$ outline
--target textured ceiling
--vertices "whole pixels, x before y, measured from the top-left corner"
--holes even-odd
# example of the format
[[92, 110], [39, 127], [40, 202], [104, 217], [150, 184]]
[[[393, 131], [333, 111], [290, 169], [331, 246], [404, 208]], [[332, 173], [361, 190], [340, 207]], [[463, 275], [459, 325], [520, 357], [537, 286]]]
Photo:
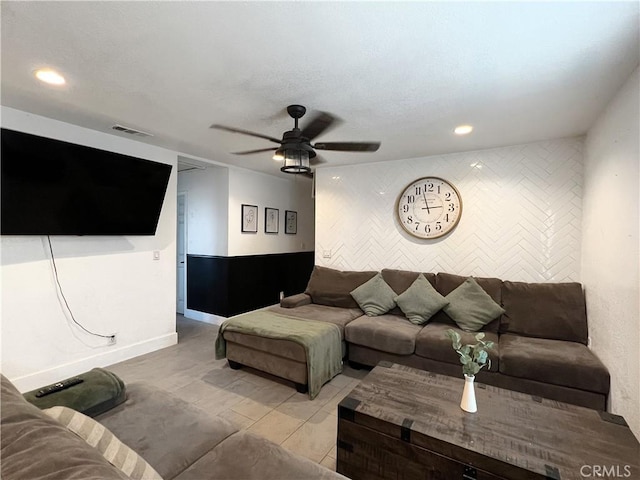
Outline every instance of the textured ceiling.
[[[293, 125], [284, 108], [294, 102], [339, 116], [344, 122], [315, 139], [319, 141], [382, 141], [378, 153], [322, 152], [322, 157], [331, 165], [402, 159], [584, 134], [606, 103], [639, 63], [639, 2], [288, 2], [1, 2], [2, 104], [108, 133], [115, 122], [155, 134], [152, 138], [139, 140], [204, 158], [279, 175], [278, 166], [267, 153], [239, 157], [228, 152], [272, 146], [269, 141], [208, 129], [215, 122], [279, 137]], [[67, 86], [54, 88], [39, 83], [31, 73], [43, 65], [58, 69], [68, 80]], [[473, 134], [457, 138], [451, 129], [464, 122], [476, 126]]]

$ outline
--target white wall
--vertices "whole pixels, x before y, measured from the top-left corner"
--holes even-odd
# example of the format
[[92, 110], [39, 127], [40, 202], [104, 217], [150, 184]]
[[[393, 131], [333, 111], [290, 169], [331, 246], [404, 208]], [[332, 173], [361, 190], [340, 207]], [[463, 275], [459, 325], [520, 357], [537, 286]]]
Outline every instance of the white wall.
[[178, 192], [185, 192], [187, 196], [187, 253], [198, 255], [226, 256], [228, 252], [228, 215], [229, 193], [229, 169], [225, 167], [211, 166], [204, 169], [197, 169], [180, 172], [178, 176]]
[[[343, 167], [324, 168], [317, 170], [316, 233], [316, 263], [337, 269], [359, 270], [393, 268], [483, 276], [522, 281], [578, 281], [580, 271], [582, 154], [583, 138], [570, 138], [487, 150]], [[452, 182], [460, 192], [463, 204], [462, 218], [456, 229], [448, 236], [435, 240], [420, 240], [406, 234], [398, 222], [395, 211], [397, 197], [409, 183], [423, 176], [437, 176]]]
[[[4, 127], [174, 165], [155, 236], [82, 237], [68, 236], [51, 237], [61, 283], [70, 306], [77, 320], [90, 330], [104, 334], [117, 334], [117, 345], [107, 347], [106, 340], [90, 336], [74, 325], [65, 313], [57, 296], [46, 237], [30, 236], [0, 236], [2, 273], [1, 342], [2, 372], [24, 391], [80, 373], [97, 366], [104, 366], [176, 343], [175, 319], [176, 241], [176, 153], [119, 137], [79, 127], [2, 106], [1, 121]], [[153, 261], [153, 250], [160, 250], [160, 260]]]
[[[293, 175], [289, 178], [280, 178], [247, 170], [231, 169], [229, 173], [229, 256], [233, 256], [311, 251], [314, 247], [314, 200], [311, 195], [311, 182], [307, 179]], [[258, 233], [241, 233], [241, 208], [242, 204], [258, 205]], [[264, 234], [265, 207], [279, 209], [279, 234]], [[297, 234], [284, 234], [285, 210], [297, 211]]]
[[640, 125], [639, 72], [637, 69], [601, 114], [587, 135], [585, 154], [582, 280], [585, 286], [592, 348], [609, 369], [611, 377], [610, 411], [624, 416], [638, 438], [640, 438], [640, 308], [639, 199]]

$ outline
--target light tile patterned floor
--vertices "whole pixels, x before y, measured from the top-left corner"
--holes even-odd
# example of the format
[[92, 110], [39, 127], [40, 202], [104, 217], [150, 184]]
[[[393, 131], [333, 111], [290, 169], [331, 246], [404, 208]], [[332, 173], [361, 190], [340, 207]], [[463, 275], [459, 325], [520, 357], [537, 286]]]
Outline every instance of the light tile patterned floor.
[[214, 360], [214, 343], [219, 329], [215, 326], [186, 319], [178, 314], [177, 318], [178, 344], [158, 351], [107, 367], [128, 383], [136, 381], [146, 381], [175, 394], [213, 415], [222, 417], [249, 431], [267, 438], [292, 451], [334, 470], [336, 461], [337, 405], [359, 382], [367, 374], [366, 370], [353, 370], [346, 365], [343, 372], [323, 387], [320, 393], [312, 402], [306, 394], [297, 393], [292, 383], [277, 378], [251, 369], [231, 370], [225, 360]]

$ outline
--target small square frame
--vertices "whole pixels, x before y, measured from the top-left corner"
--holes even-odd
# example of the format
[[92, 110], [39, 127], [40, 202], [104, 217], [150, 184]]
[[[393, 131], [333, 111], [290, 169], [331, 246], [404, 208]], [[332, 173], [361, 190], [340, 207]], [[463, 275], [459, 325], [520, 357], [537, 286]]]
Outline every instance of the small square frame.
[[285, 210], [285, 234], [297, 234], [297, 212], [295, 211]]
[[267, 207], [265, 207], [265, 233], [270, 234], [279, 234], [279, 209]]
[[258, 207], [255, 205], [242, 204], [241, 209], [241, 233], [257, 233], [258, 229]]

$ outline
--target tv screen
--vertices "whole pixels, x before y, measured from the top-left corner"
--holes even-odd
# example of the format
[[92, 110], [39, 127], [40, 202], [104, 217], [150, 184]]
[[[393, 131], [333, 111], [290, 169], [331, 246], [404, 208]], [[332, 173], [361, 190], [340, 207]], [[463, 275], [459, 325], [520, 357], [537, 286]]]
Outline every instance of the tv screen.
[[0, 234], [5, 235], [154, 235], [156, 230], [172, 166], [165, 164], [2, 128], [1, 136]]

